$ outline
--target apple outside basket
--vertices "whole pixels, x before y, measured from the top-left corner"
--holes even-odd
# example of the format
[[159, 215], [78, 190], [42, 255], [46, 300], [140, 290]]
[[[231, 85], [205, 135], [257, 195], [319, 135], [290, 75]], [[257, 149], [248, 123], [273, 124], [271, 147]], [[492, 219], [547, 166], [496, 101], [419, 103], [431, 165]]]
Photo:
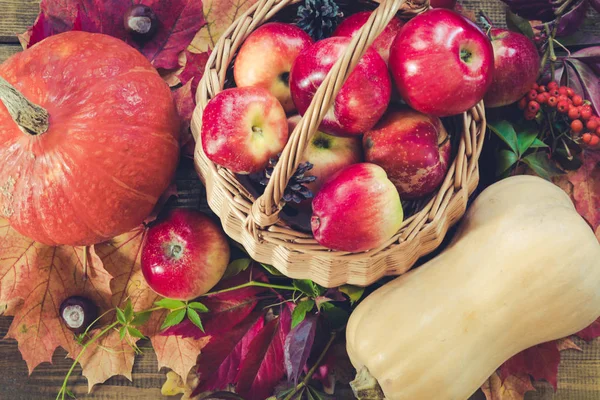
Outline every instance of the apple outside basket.
[[270, 180], [263, 193], [255, 193], [242, 182], [246, 179], [210, 161], [204, 153], [200, 141], [202, 114], [209, 100], [232, 83], [231, 70], [235, 54], [244, 41], [256, 28], [270, 20], [292, 22], [295, 8], [301, 0], [260, 0], [233, 23], [220, 39], [211, 54], [196, 96], [197, 104], [192, 121], [192, 131], [197, 143], [194, 156], [196, 169], [206, 188], [209, 207], [219, 216], [227, 235], [242, 244], [252, 258], [259, 262], [272, 265], [288, 277], [299, 279], [310, 279], [325, 287], [335, 287], [345, 283], [366, 286], [386, 275], [397, 275], [407, 272], [419, 258], [435, 250], [441, 243], [450, 227], [458, 221], [466, 211], [468, 199], [479, 183], [478, 160], [482, 149], [486, 123], [483, 101], [461, 116], [454, 117], [449, 123], [456, 125], [453, 161], [441, 186], [435, 193], [422, 201], [405, 205], [406, 218], [398, 232], [381, 247], [360, 253], [333, 251], [318, 244], [309, 231], [299, 229], [280, 216], [285, 204], [282, 199], [287, 183], [297, 168], [305, 149], [343, 84], [366, 50], [396, 14], [405, 19], [426, 11], [429, 7], [429, 0], [382, 0], [380, 4], [359, 0], [340, 1], [340, 8], [346, 13], [375, 9], [368, 21], [350, 43], [344, 56], [336, 63], [315, 95], [311, 105], [294, 131], [281, 155]]

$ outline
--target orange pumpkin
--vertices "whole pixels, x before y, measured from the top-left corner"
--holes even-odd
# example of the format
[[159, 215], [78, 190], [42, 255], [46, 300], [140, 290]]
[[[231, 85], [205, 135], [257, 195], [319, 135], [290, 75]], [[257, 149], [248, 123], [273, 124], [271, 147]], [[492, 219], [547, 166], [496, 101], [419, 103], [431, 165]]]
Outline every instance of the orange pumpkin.
[[152, 211], [158, 199], [171, 182], [178, 161], [179, 149], [178, 141], [179, 121], [169, 87], [143, 55], [120, 40], [106, 35], [81, 32], [69, 32], [51, 37], [0, 64], [0, 199], [0, 216], [7, 218], [14, 229], [35, 240], [47, 244], [89, 245], [100, 242], [130, 230], [141, 223]]

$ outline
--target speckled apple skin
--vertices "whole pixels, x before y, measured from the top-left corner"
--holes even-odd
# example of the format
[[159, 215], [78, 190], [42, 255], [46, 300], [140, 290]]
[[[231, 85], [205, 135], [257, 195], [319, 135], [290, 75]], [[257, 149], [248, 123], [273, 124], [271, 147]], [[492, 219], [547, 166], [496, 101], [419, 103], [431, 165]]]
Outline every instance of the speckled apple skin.
[[390, 112], [385, 115], [375, 128], [364, 135], [363, 140], [366, 161], [379, 165], [385, 170], [389, 178], [395, 185], [403, 199], [416, 199], [430, 194], [438, 188], [447, 174], [450, 162], [451, 146], [446, 130], [439, 118], [426, 115], [407, 108]]
[[367, 163], [359, 163], [347, 167], [333, 175], [323, 186], [313, 202], [313, 212], [311, 220], [312, 231], [315, 238], [321, 245], [331, 249], [352, 252], [360, 252], [376, 248], [382, 245], [398, 232], [403, 221], [403, 211], [399, 195], [393, 183], [388, 179], [384, 170], [375, 164]]
[[[195, 210], [187, 209], [174, 209], [163, 219], [149, 229], [142, 251], [141, 262], [142, 273], [149, 286], [158, 294], [164, 297], [186, 301], [196, 298], [206, 293], [220, 281], [227, 267], [230, 256], [230, 250], [226, 237], [221, 228], [207, 216]], [[181, 254], [175, 257], [170, 256], [171, 245], [181, 245]]]
[[521, 34], [502, 29], [491, 29], [491, 34], [495, 60], [495, 69], [492, 83], [484, 99], [485, 105], [490, 108], [499, 107], [511, 104], [521, 99], [531, 88], [538, 78], [540, 59], [536, 46], [525, 36]]
[[[320, 129], [326, 133], [338, 136], [346, 136], [359, 135], [372, 128], [385, 112], [389, 103], [391, 94], [391, 79], [385, 62], [376, 51], [369, 48], [356, 67], [342, 87], [333, 105], [321, 124]], [[302, 51], [293, 65], [290, 77], [290, 86], [293, 100], [300, 114], [304, 115], [310, 104], [317, 90], [334, 64], [343, 54], [351, 39], [346, 37], [330, 37], [316, 43]]]
[[[404, 22], [395, 16], [390, 22], [379, 36], [374, 42], [371, 48], [377, 51], [386, 63], [388, 63], [390, 50], [393, 41], [404, 24]], [[360, 29], [368, 20], [372, 12], [370, 11], [364, 11], [352, 15], [342, 21], [334, 31], [333, 36], [353, 37], [358, 33]]]
[[255, 86], [266, 88], [280, 101], [286, 112], [291, 112], [296, 109], [292, 100], [289, 85], [289, 79], [283, 79], [283, 74], [289, 74], [294, 61], [302, 50], [313, 43], [312, 38], [296, 25], [275, 22], [265, 24], [254, 31], [245, 41], [238, 52], [234, 65], [234, 79], [238, 87]]
[[[238, 174], [247, 174], [260, 171], [265, 167], [269, 159], [282, 151], [288, 139], [288, 128], [286, 115], [282, 106], [277, 99], [266, 89], [258, 87], [230, 88], [218, 94], [207, 104], [202, 117], [202, 128], [201, 133], [202, 147], [208, 158], [215, 163], [225, 167]], [[263, 133], [257, 134], [252, 131], [255, 126], [261, 129]]]
[[[395, 84], [402, 98], [414, 109], [423, 113], [435, 115], [440, 117], [460, 114], [475, 106], [484, 96], [492, 82], [494, 67], [494, 56], [492, 46], [486, 35], [475, 24], [456, 12], [445, 9], [434, 9], [421, 14], [407, 22], [392, 44], [389, 64]], [[460, 55], [463, 50], [470, 52], [472, 56], [469, 62], [464, 62]]]

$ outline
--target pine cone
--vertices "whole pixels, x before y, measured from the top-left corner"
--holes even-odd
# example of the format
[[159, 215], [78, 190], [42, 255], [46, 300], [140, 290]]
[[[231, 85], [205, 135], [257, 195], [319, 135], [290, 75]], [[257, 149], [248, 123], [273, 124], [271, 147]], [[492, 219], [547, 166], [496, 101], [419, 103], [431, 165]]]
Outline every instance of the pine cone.
[[[299, 165], [298, 168], [290, 180], [284, 192], [283, 200], [286, 202], [300, 203], [305, 200], [313, 198], [313, 193], [304, 185], [315, 181], [318, 177], [309, 175], [305, 176], [306, 173], [313, 168], [313, 164], [306, 162]], [[279, 158], [271, 158], [267, 167], [264, 172], [264, 177], [260, 180], [260, 184], [265, 186], [268, 184]]]
[[317, 41], [330, 36], [337, 26], [339, 20], [343, 15], [337, 3], [333, 0], [305, 0], [304, 5], [300, 5], [298, 9], [298, 18], [297, 25], [309, 34], [313, 39]]

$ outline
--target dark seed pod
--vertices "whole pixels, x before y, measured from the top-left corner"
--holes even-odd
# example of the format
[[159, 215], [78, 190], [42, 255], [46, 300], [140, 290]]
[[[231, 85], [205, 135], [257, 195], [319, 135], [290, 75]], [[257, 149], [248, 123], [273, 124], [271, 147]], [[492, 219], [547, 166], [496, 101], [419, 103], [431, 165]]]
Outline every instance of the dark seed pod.
[[92, 301], [86, 298], [78, 296], [72, 296], [63, 301], [60, 307], [60, 314], [61, 318], [67, 327], [72, 331], [77, 334], [84, 332], [91, 323], [97, 319], [98, 315], [98, 308]]
[[158, 19], [152, 8], [141, 4], [135, 4], [125, 13], [124, 20], [124, 24], [125, 30], [131, 34], [134, 39], [139, 40], [148, 40], [152, 38], [158, 29]]

